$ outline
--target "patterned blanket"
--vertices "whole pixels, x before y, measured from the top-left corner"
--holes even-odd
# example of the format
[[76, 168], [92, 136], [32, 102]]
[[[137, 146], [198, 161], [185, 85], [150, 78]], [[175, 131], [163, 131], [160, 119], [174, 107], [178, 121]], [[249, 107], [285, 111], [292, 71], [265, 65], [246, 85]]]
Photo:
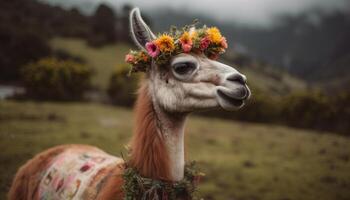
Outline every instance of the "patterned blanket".
[[66, 150], [66, 151], [57, 156], [50, 164], [47, 170], [43, 173], [39, 188], [39, 199], [42, 200], [92, 200], [96, 198], [101, 188], [108, 177], [108, 174], [118, 165], [124, 162], [122, 159], [112, 156], [104, 152], [81, 152], [74, 150]]

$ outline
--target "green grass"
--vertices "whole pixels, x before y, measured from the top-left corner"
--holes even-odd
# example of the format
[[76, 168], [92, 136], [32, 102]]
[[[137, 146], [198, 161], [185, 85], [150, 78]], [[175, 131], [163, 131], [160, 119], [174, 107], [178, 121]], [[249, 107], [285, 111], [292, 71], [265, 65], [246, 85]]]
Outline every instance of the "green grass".
[[124, 57], [129, 52], [130, 46], [126, 44], [110, 45], [104, 46], [100, 48], [93, 48], [87, 45], [85, 41], [80, 39], [70, 38], [54, 38], [50, 43], [53, 49], [57, 49], [64, 50], [73, 55], [79, 56], [83, 58], [87, 61], [87, 65], [95, 70], [96, 74], [94, 75], [92, 80], [94, 85], [101, 89], [106, 89], [110, 78], [111, 73], [118, 67], [125, 66]]
[[[225, 121], [191, 116], [188, 122], [187, 131], [187, 149], [189, 159], [198, 161], [202, 169], [207, 174], [200, 186], [200, 192], [207, 199], [264, 200], [335, 200], [350, 199], [350, 139], [340, 136], [327, 133], [320, 134], [312, 131], [293, 129], [287, 127]], [[55, 145], [71, 143], [81, 143], [95, 145], [114, 155], [120, 155], [131, 136], [132, 122], [132, 112], [127, 109], [88, 103], [45, 103], [0, 101], [0, 199], [4, 199], [12, 178], [18, 167], [35, 154]]]

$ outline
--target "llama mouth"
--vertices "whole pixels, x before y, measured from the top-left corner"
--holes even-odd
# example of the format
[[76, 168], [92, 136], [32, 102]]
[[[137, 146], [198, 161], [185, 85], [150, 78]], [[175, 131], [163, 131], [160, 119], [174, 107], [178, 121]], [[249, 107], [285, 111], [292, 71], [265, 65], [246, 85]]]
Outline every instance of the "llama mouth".
[[[217, 90], [217, 93], [219, 97], [220, 98], [219, 102], [222, 107], [227, 110], [231, 110], [233, 108], [239, 108], [244, 104], [244, 100], [242, 99], [233, 98], [232, 96], [227, 94], [223, 91], [221, 90]], [[223, 102], [220, 101], [221, 99]]]

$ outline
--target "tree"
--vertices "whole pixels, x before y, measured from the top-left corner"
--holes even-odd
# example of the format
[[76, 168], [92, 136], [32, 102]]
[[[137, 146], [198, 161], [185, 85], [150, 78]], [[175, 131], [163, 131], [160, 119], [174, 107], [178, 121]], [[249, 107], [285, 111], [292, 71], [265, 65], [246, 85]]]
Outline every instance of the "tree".
[[[47, 56], [51, 53], [51, 49], [48, 44], [46, 40], [38, 34], [33, 32], [28, 31], [16, 32], [16, 30], [11, 29], [4, 26], [0, 26], [0, 80], [7, 81], [18, 81], [20, 76], [19, 71], [21, 67], [29, 62], [33, 62], [42, 57]], [[5, 29], [7, 31], [2, 31]]]
[[89, 44], [95, 46], [99, 46], [114, 42], [117, 40], [116, 35], [116, 24], [117, 18], [113, 10], [105, 4], [100, 4], [95, 13], [92, 17], [91, 24], [92, 22], [92, 29], [88, 39]]

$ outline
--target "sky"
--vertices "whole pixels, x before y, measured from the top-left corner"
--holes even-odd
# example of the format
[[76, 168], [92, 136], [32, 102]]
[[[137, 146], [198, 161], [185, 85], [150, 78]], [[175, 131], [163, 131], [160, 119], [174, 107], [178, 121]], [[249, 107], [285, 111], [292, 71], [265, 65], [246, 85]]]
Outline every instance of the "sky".
[[75, 4], [96, 5], [100, 3], [105, 2], [116, 7], [120, 7], [123, 3], [128, 3], [149, 11], [154, 10], [160, 7], [165, 7], [178, 10], [183, 10], [187, 12], [203, 13], [218, 20], [227, 20], [242, 24], [263, 25], [271, 25], [278, 16], [285, 14], [294, 15], [313, 9], [318, 9], [327, 12], [338, 10], [350, 12], [350, 0], [43, 0], [45, 1], [49, 1], [56, 4], [63, 4], [68, 7]]

